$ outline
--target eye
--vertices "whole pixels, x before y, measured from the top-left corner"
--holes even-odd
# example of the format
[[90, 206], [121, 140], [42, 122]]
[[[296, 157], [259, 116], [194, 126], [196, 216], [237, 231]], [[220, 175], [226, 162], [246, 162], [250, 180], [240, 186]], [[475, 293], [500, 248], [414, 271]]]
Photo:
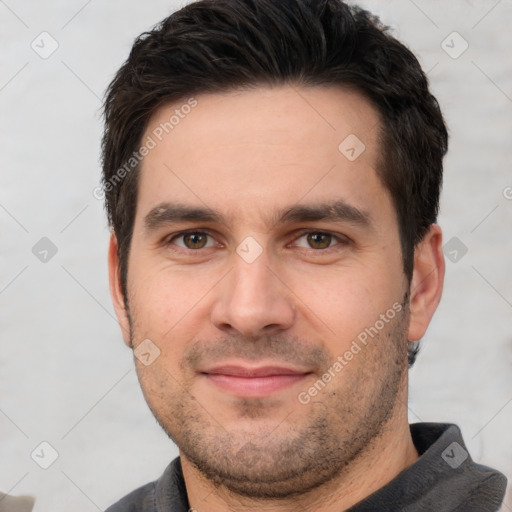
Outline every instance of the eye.
[[328, 249], [338, 244], [342, 244], [342, 245], [348, 242], [341, 237], [338, 237], [332, 234], [324, 232], [309, 232], [304, 234], [295, 240], [295, 245], [306, 249], [323, 250]]
[[170, 239], [168, 243], [173, 244], [184, 249], [195, 250], [211, 247], [214, 245], [214, 241], [208, 233], [197, 231], [191, 232], [185, 232], [177, 235]]

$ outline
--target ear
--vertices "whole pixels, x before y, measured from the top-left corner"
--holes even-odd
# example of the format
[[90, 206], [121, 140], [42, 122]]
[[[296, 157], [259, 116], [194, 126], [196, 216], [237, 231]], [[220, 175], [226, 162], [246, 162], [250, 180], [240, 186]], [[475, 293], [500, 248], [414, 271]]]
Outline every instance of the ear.
[[112, 231], [110, 238], [108, 256], [109, 280], [111, 296], [116, 314], [122, 331], [123, 338], [126, 344], [131, 348], [130, 331], [130, 324], [128, 314], [125, 303], [125, 299], [122, 291], [117, 239], [114, 233]]
[[438, 225], [433, 224], [423, 239], [417, 246], [414, 253], [414, 268], [410, 288], [410, 319], [408, 337], [409, 341], [416, 341], [422, 338], [440, 301], [443, 287], [445, 268], [445, 262], [442, 247], [442, 231]]

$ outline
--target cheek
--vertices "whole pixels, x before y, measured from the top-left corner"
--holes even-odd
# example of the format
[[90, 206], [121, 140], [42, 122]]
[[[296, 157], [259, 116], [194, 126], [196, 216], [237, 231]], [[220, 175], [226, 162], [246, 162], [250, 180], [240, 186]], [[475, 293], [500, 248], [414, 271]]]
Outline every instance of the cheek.
[[327, 271], [320, 267], [316, 271], [294, 276], [291, 287], [296, 295], [300, 299], [297, 304], [302, 316], [319, 325], [321, 329], [325, 331], [329, 339], [333, 339], [338, 345], [349, 342], [368, 326], [373, 325], [381, 313], [385, 313], [401, 296], [398, 288], [395, 283], [391, 282], [389, 271], [376, 270], [375, 266], [360, 266], [340, 267]]
[[193, 326], [198, 325], [197, 318], [204, 313], [205, 296], [213, 285], [205, 276], [191, 274], [189, 271], [172, 270], [168, 268], [148, 265], [137, 267], [132, 265], [129, 283], [130, 307], [136, 338], [149, 338], [166, 349], [168, 344], [172, 342], [173, 348], [177, 350], [180, 342], [190, 340], [194, 335]]

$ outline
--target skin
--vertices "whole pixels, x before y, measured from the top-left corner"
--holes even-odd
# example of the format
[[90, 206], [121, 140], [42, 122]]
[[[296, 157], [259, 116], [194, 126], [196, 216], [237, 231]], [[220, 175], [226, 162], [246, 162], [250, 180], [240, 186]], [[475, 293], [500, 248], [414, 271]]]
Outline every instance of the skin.
[[[146, 400], [156, 418], [179, 447], [190, 506], [201, 512], [256, 509], [266, 511], [344, 511], [390, 481], [419, 457], [410, 436], [407, 415], [407, 345], [423, 336], [440, 299], [444, 274], [441, 228], [434, 224], [415, 250], [414, 274], [410, 284], [404, 275], [397, 220], [390, 196], [376, 173], [380, 119], [375, 109], [360, 94], [334, 87], [283, 86], [197, 96], [197, 105], [142, 161], [133, 237], [128, 264], [128, 308], [121, 292], [116, 238], [112, 234], [109, 255], [111, 292], [126, 343], [133, 348], [148, 338], [161, 352], [148, 367], [136, 359], [138, 375]], [[227, 360], [250, 365], [291, 365], [304, 374], [287, 387], [259, 397], [241, 395], [218, 386], [202, 372]], [[350, 218], [278, 222], [281, 212], [298, 205], [311, 206], [340, 200], [364, 214], [367, 223]], [[350, 348], [356, 337], [395, 305], [402, 307], [338, 373], [332, 370], [333, 363]], [[162, 219], [160, 206], [170, 203], [209, 209], [223, 217], [212, 221]], [[365, 143], [365, 150], [352, 162], [337, 147], [351, 133]], [[181, 103], [161, 107], [150, 121], [144, 138], [168, 118]], [[330, 367], [334, 377], [304, 405], [297, 397], [308, 391]], [[249, 262], [236, 249], [240, 246], [257, 258]], [[194, 238], [177, 236], [190, 228], [199, 232]]]

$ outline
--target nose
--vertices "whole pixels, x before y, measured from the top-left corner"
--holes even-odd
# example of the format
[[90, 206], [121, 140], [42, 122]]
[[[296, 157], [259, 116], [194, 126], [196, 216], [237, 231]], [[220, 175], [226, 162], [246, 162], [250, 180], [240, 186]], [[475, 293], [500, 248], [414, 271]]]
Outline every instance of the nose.
[[293, 294], [284, 281], [271, 267], [265, 251], [254, 261], [248, 263], [237, 254], [233, 254], [234, 267], [216, 289], [215, 303], [212, 308], [211, 318], [212, 322], [218, 329], [231, 334], [238, 333], [248, 337], [256, 337], [266, 334], [283, 331], [290, 328], [294, 324], [295, 310], [293, 302]]

